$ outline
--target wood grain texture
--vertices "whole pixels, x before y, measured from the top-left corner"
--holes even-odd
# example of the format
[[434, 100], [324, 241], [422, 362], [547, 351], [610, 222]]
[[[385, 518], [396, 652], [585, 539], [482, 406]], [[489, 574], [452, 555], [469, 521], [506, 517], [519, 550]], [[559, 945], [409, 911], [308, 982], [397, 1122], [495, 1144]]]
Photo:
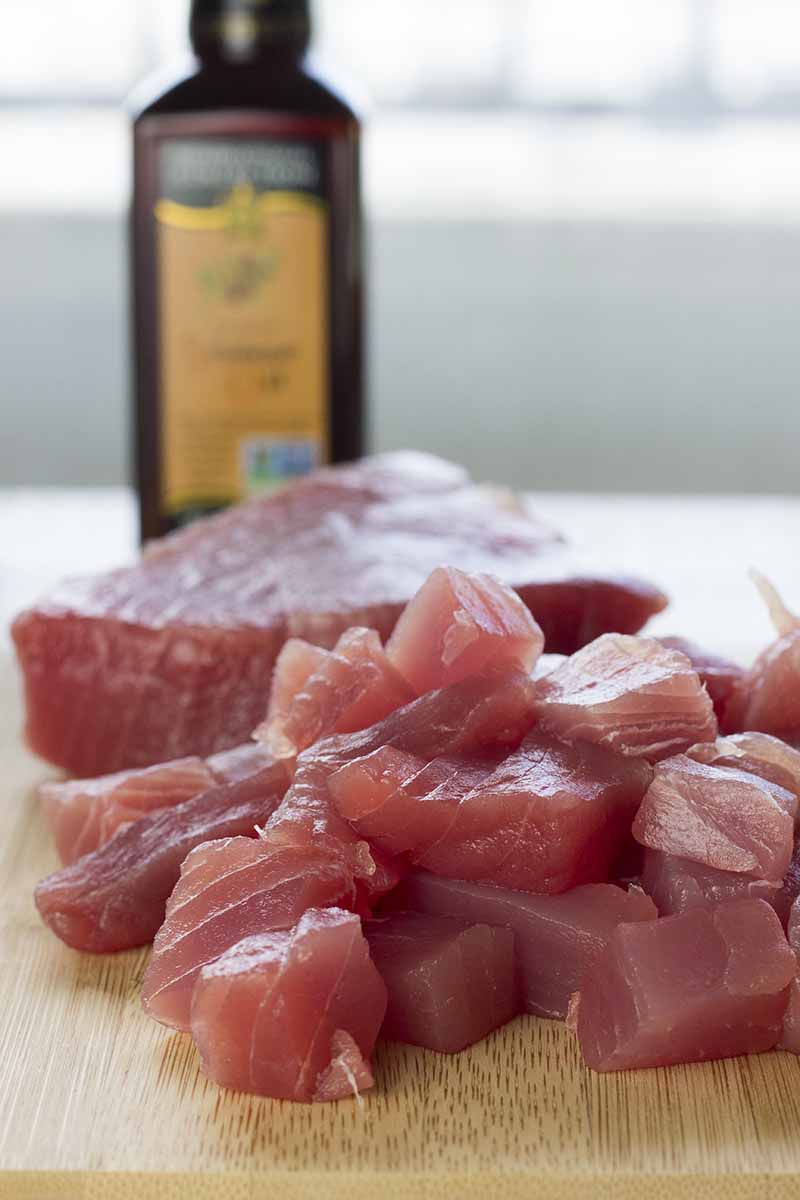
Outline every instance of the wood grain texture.
[[0, 753], [5, 791], [0, 826], [0, 1200], [295, 1200], [493, 1200], [634, 1200], [718, 1200], [779, 1200], [800, 1195], [800, 1061], [782, 1054], [665, 1071], [601, 1077], [585, 1070], [563, 1025], [523, 1018], [473, 1050], [451, 1059], [393, 1045], [380, 1048], [377, 1064], [378, 1088], [362, 1101], [312, 1107], [275, 1103], [223, 1092], [202, 1078], [189, 1038], [172, 1034], [145, 1018], [138, 1004], [145, 952], [96, 959], [66, 950], [39, 922], [31, 898], [34, 882], [57, 865], [32, 790], [50, 772], [20, 749], [17, 685], [10, 664], [0, 664]]

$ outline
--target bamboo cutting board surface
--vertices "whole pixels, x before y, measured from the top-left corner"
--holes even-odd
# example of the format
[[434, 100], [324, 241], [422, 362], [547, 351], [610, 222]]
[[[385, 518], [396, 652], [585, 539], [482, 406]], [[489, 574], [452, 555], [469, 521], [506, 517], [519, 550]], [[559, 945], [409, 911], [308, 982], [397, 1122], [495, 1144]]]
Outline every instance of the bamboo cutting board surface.
[[[31, 898], [35, 882], [58, 865], [35, 800], [34, 786], [54, 774], [21, 748], [19, 691], [11, 662], [0, 657], [0, 764], [5, 795], [0, 810], [0, 1200], [376, 1200], [685, 1200], [795, 1200], [800, 1193], [800, 1060], [779, 1053], [722, 1063], [604, 1077], [586, 1071], [563, 1025], [523, 1018], [463, 1055], [448, 1059], [407, 1047], [383, 1046], [377, 1056], [378, 1088], [362, 1100], [330, 1106], [291, 1106], [223, 1092], [201, 1077], [190, 1041], [145, 1019], [138, 1004], [145, 952], [97, 959], [70, 952], [40, 925]], [[721, 502], [622, 501], [566, 500], [539, 507], [569, 530], [571, 515], [598, 549], [664, 581], [679, 598], [668, 625], [745, 655], [768, 638], [767, 626], [743, 581], [734, 543], [759, 544], [758, 565], [778, 571], [800, 511], [792, 502], [741, 502], [723, 524]], [[705, 557], [698, 559], [686, 541], [692, 530]], [[694, 576], [703, 561], [704, 587]], [[671, 530], [677, 544], [670, 568]], [[680, 607], [693, 593], [695, 608]]]

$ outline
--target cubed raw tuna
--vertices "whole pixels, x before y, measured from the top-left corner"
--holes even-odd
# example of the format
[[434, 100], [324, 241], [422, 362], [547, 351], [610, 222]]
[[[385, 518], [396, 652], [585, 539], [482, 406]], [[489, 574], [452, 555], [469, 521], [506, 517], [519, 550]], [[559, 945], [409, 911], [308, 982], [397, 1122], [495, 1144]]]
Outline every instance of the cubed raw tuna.
[[565, 1019], [572, 994], [579, 988], [583, 975], [599, 956], [616, 926], [622, 922], [653, 921], [657, 915], [653, 902], [637, 889], [624, 890], [609, 884], [586, 885], [559, 896], [540, 896], [468, 882], [443, 879], [423, 871], [415, 871], [383, 903], [383, 909], [401, 909], [457, 918], [468, 922], [507, 927], [514, 933], [521, 1010], [544, 1018]]
[[324, 739], [299, 756], [293, 786], [269, 823], [270, 834], [278, 839], [301, 845], [311, 838], [330, 835], [352, 842], [358, 838], [334, 807], [328, 786], [329, 778], [345, 764], [388, 746], [430, 761], [440, 756], [496, 754], [519, 745], [532, 723], [534, 685], [528, 676], [516, 669], [492, 668], [456, 684], [428, 694], [364, 731]]
[[756, 879], [780, 882], [788, 868], [792, 856], [794, 823], [798, 800], [795, 795], [757, 776], [728, 768], [708, 766], [682, 755], [657, 765], [654, 779], [634, 820], [633, 834], [642, 845], [718, 869], [746, 874]]
[[746, 673], [743, 666], [708, 651], [689, 640], [678, 636], [657, 639], [666, 648], [679, 651], [688, 658], [709, 693], [719, 722], [723, 721], [728, 703], [736, 686]]
[[577, 1032], [583, 1056], [588, 1066], [600, 1072], [671, 1065], [763, 1052], [775, 1046], [780, 1037], [796, 963], [776, 914], [764, 901], [742, 899], [654, 921], [618, 926], [601, 956], [586, 975], [570, 1012], [570, 1024]]
[[794, 900], [788, 919], [788, 939], [797, 963], [797, 972], [790, 986], [790, 992], [779, 1048], [800, 1056], [800, 901]]
[[592, 742], [619, 753], [657, 761], [683, 751], [695, 743], [713, 740], [717, 734], [717, 724], [710, 698], [686, 656], [651, 639], [609, 634], [600, 638], [568, 659], [562, 666], [537, 684], [538, 714], [541, 727], [567, 740]]
[[800, 628], [781, 637], [760, 655], [751, 669], [737, 685], [727, 709], [724, 727], [726, 732], [760, 731], [774, 735], [792, 743], [800, 743]]
[[661, 916], [670, 916], [695, 908], [712, 906], [724, 900], [739, 898], [756, 898], [764, 900], [777, 910], [780, 886], [775, 882], [755, 879], [750, 875], [718, 869], [656, 850], [646, 849], [641, 877], [641, 887], [653, 900]]
[[265, 824], [280, 802], [289, 783], [285, 766], [274, 763], [262, 748], [252, 745], [208, 760], [209, 768], [224, 781], [174, 808], [159, 810], [139, 819], [101, 847], [40, 882], [34, 895], [42, 919], [63, 942], [78, 950], [100, 953], [131, 949], [151, 942], [164, 919], [166, 902], [178, 880], [182, 862], [193, 848], [212, 839], [243, 835], [255, 838], [257, 826]]
[[435, 570], [401, 615], [387, 646], [389, 659], [418, 695], [455, 683], [499, 661], [505, 661], [527, 672], [532, 670], [544, 647], [544, 634], [519, 596], [507, 585], [486, 574], [468, 574], [453, 567], [443, 567]]
[[442, 1053], [454, 1054], [472, 1045], [514, 1018], [518, 1010], [513, 934], [509, 929], [472, 923], [454, 918], [410, 913], [397, 913], [366, 922], [365, 931], [373, 960], [388, 988], [388, 1006], [381, 1036], [387, 1039], [420, 1046]]
[[203, 1070], [213, 1081], [235, 1090], [291, 1101], [330, 1101], [354, 1096], [373, 1085], [370, 1057], [386, 1010], [386, 988], [370, 957], [359, 919], [354, 914], [335, 909], [307, 911], [292, 930], [254, 935], [238, 943], [201, 971], [194, 988], [191, 1009], [191, 1033], [201, 1054]]
[[183, 863], [179, 880], [169, 900], [165, 920], [156, 937], [144, 979], [142, 995], [145, 1012], [162, 1023], [183, 1031], [189, 1030], [192, 991], [199, 972], [246, 937], [293, 928], [310, 907], [350, 907], [355, 899], [352, 876], [339, 859], [316, 847], [277, 847], [262, 839], [237, 837], [205, 843], [192, 851]]
[[45, 783], [39, 789], [39, 795], [62, 862], [69, 865], [109, 841], [117, 832], [149, 813], [176, 806], [216, 786], [218, 781], [204, 761], [195, 757], [159, 766], [92, 779]]
[[438, 758], [427, 764], [423, 758], [387, 746], [364, 758], [346, 764], [330, 778], [329, 787], [339, 812], [362, 836], [390, 854], [407, 853], [411, 862], [442, 876], [486, 882], [538, 893], [558, 893], [582, 883], [605, 880], [629, 830], [631, 822], [652, 777], [652, 768], [642, 760], [628, 759], [587, 743], [569, 744], [533, 731], [518, 750], [495, 767], [492, 759]]
[[297, 677], [301, 652], [296, 638], [286, 644], [277, 661], [270, 706], [266, 722], [258, 728], [255, 735], [277, 759], [293, 758], [320, 739], [338, 733], [351, 733], [373, 725], [415, 698], [414, 692], [388, 660], [375, 630], [352, 628], [342, 635], [333, 651], [322, 651], [308, 645], [308, 662], [312, 663], [312, 656], [319, 656], [306, 678], [299, 682], [290, 700], [287, 693], [292, 682], [285, 675]]
[[748, 772], [775, 784], [794, 795], [800, 805], [800, 752], [778, 738], [759, 732], [747, 732], [718, 739], [717, 742], [700, 744], [687, 751], [688, 756], [699, 762], [709, 765], [728, 767]]

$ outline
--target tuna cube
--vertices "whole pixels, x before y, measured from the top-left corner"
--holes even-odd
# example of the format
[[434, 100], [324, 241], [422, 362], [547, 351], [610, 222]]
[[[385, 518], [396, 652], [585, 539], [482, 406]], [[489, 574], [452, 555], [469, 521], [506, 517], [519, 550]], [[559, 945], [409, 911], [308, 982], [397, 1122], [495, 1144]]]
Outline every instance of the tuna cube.
[[176, 806], [216, 786], [217, 780], [203, 759], [187, 758], [159, 766], [86, 780], [76, 780], [60, 783], [49, 782], [40, 787], [39, 795], [62, 862], [69, 865], [108, 842], [116, 833], [147, 814]]
[[778, 883], [755, 879], [746, 874], [721, 870], [656, 850], [646, 849], [640, 882], [642, 888], [655, 903], [660, 916], [669, 916], [695, 908], [712, 906], [726, 899], [745, 898], [762, 899], [778, 910]]
[[719, 738], [716, 742], [699, 744], [687, 751], [687, 755], [697, 761], [707, 765], [728, 767], [756, 775], [793, 794], [800, 804], [800, 752], [780, 739], [760, 732], [747, 732]]
[[780, 1038], [791, 982], [798, 968], [776, 914], [763, 900], [741, 899], [651, 922], [618, 925], [603, 953], [585, 977], [570, 1011], [569, 1024], [576, 1030], [585, 1063], [598, 1072], [671, 1065], [763, 1052], [775, 1046]]
[[685, 756], [678, 756], [659, 765], [633, 824], [634, 837], [643, 845], [724, 871], [742, 873], [758, 879], [780, 882], [788, 868], [792, 856], [794, 820], [798, 800], [793, 794], [755, 775], [727, 768], [707, 766]]
[[254, 935], [240, 942], [202, 970], [195, 985], [191, 1009], [191, 1032], [200, 1052], [205, 1073], [217, 1083], [236, 1090], [292, 1101], [328, 1101], [353, 1096], [373, 1085], [369, 1061], [386, 1009], [386, 988], [371, 960], [359, 919], [346, 911], [307, 910], [292, 930]]
[[715, 739], [718, 727], [710, 699], [689, 659], [677, 651], [668, 649], [653, 639], [607, 634], [572, 656], [560, 668], [537, 683], [537, 709], [541, 727], [569, 741], [588, 741], [620, 753], [657, 761], [680, 752], [696, 743]]
[[712, 701], [718, 720], [723, 721], [729, 701], [738, 683], [746, 673], [742, 666], [707, 651], [690, 640], [679, 637], [658, 638], [663, 647], [681, 652], [687, 657], [698, 674]]
[[657, 915], [653, 902], [635, 888], [627, 891], [609, 884], [587, 885], [558, 896], [540, 896], [468, 882], [442, 879], [424, 871], [415, 871], [384, 902], [384, 908], [399, 908], [511, 929], [514, 936], [521, 1010], [541, 1017], [565, 1019], [571, 995], [578, 989], [584, 974], [603, 951], [614, 929], [622, 922], [653, 921]]
[[800, 742], [800, 629], [795, 629], [778, 639], [761, 654], [751, 669], [737, 685], [727, 709], [724, 727], [726, 732], [760, 731], [774, 735], [790, 742]]
[[[414, 699], [413, 691], [391, 664], [383, 650], [379, 636], [374, 630], [353, 627], [342, 635], [333, 651], [323, 651], [294, 639], [285, 646], [277, 662], [267, 720], [255, 733], [276, 758], [292, 758], [321, 738], [338, 733], [349, 733], [371, 726]], [[300, 678], [307, 666], [308, 674]]]
[[352, 873], [338, 856], [330, 854], [326, 848], [310, 845], [303, 848], [276, 846], [263, 839], [239, 837], [207, 843], [190, 852], [181, 869], [180, 878], [168, 902], [165, 922], [157, 934], [143, 984], [144, 1011], [162, 1023], [183, 1031], [189, 1030], [192, 990], [200, 971], [246, 937], [293, 928], [310, 907], [350, 907], [355, 899]]
[[544, 648], [544, 634], [521, 599], [509, 586], [487, 574], [468, 574], [451, 566], [435, 570], [401, 615], [387, 646], [387, 656], [419, 695], [461, 680], [493, 663], [505, 660], [525, 671], [530, 671]]
[[417, 1045], [442, 1053], [454, 1054], [477, 1042], [512, 1019], [518, 1011], [515, 976], [514, 937], [510, 930], [453, 918], [400, 912], [366, 922], [365, 931], [373, 960], [388, 988], [388, 1006], [381, 1036], [388, 1039]]
[[330, 777], [329, 787], [338, 810], [361, 835], [388, 853], [407, 852], [412, 863], [447, 877], [482, 881], [533, 892], [558, 893], [582, 883], [604, 880], [630, 828], [630, 824], [651, 778], [651, 768], [642, 760], [627, 759], [592, 744], [568, 744], [533, 731], [518, 750], [496, 766], [491, 759], [440, 759], [430, 762], [387, 746], [364, 758], [346, 764]]

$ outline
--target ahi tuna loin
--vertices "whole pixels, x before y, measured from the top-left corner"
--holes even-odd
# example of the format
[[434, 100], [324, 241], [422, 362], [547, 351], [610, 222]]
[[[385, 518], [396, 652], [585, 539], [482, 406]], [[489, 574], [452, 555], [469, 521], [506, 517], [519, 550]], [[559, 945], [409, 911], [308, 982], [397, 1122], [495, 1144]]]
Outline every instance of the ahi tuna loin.
[[774, 1048], [780, 1037], [796, 963], [775, 912], [763, 901], [743, 899], [654, 921], [617, 926], [605, 951], [585, 977], [570, 1013], [570, 1025], [576, 1030], [586, 1064], [599, 1072], [688, 1063], [761, 1052]]
[[191, 1032], [201, 1054], [204, 1072], [217, 1083], [233, 1089], [293, 1101], [332, 1101], [360, 1094], [374, 1083], [369, 1061], [386, 1009], [386, 988], [370, 958], [359, 919], [345, 910], [308, 910], [292, 930], [255, 935], [238, 943], [201, 971], [194, 989], [191, 1008]]
[[586, 576], [577, 571], [553, 533], [512, 510], [492, 492], [472, 486], [460, 468], [420, 455], [391, 455], [348, 467], [326, 469], [279, 492], [209, 519], [154, 545], [138, 565], [98, 577], [68, 582], [15, 622], [13, 634], [25, 682], [28, 742], [35, 752], [83, 777], [216, 752], [243, 742], [265, 717], [273, 665], [286, 640], [295, 636], [329, 649], [353, 625], [367, 626], [388, 638], [404, 606], [435, 568], [445, 562], [471, 572], [489, 572], [513, 586], [536, 616], [553, 651], [570, 651], [608, 628], [633, 633], [666, 604], [659, 590], [632, 580]]
[[365, 931], [373, 961], [387, 986], [388, 1005], [381, 1035], [387, 1039], [417, 1045], [442, 1053], [454, 1054], [472, 1045], [514, 1018], [518, 1010], [516, 988], [513, 933], [506, 928], [470, 923], [450, 917], [428, 916], [417, 913], [397, 913], [366, 922]]

